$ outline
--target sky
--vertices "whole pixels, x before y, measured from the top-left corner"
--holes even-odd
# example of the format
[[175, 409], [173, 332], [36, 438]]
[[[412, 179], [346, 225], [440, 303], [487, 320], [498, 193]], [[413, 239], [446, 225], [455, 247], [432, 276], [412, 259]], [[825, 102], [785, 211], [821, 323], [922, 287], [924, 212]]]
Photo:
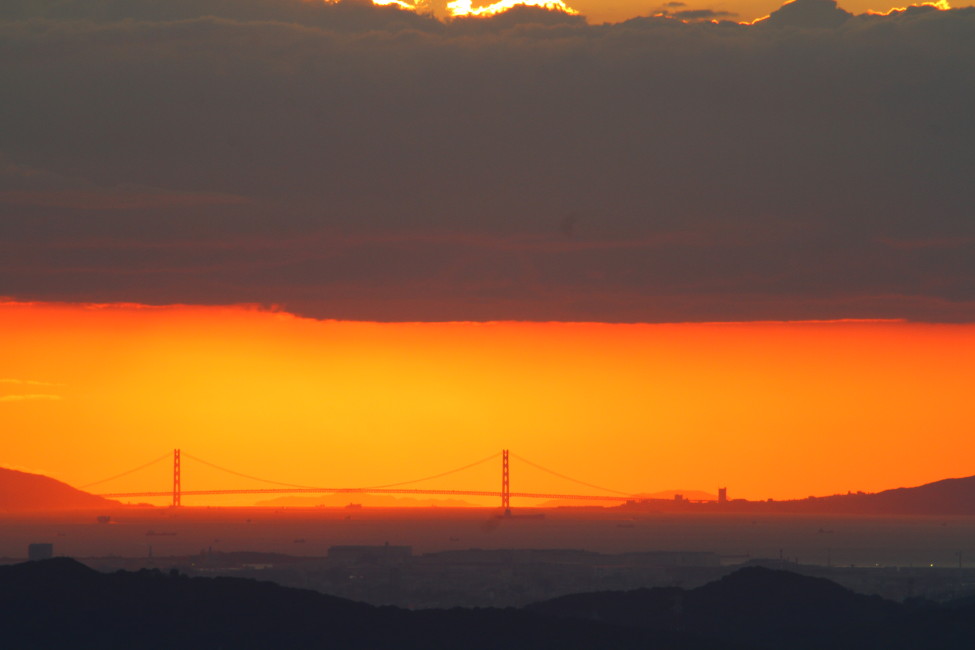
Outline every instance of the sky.
[[[707, 489], [757, 498], [876, 489], [974, 473], [960, 461], [971, 448], [957, 432], [972, 420], [957, 394], [972, 382], [951, 360], [970, 359], [975, 305], [975, 69], [975, 7], [939, 5], [903, 7], [825, 0], [701, 3], [572, 2], [470, 15], [479, 6], [286, 0], [18, 0], [0, 5], [0, 272], [3, 301], [0, 424], [26, 433], [4, 446], [5, 465], [36, 469], [79, 484], [146, 462], [177, 446], [245, 473], [287, 475], [318, 484], [317, 473], [267, 452], [267, 435], [300, 447], [329, 421], [315, 455], [333, 445], [360, 460], [381, 449], [433, 473], [482, 458], [507, 444], [529, 458], [571, 475], [632, 490]], [[660, 422], [648, 415], [647, 391], [670, 395]], [[343, 402], [315, 402], [308, 392], [319, 385], [344, 396]], [[649, 380], [628, 360], [666, 360]], [[657, 444], [666, 444], [668, 463], [643, 466]], [[830, 379], [812, 349], [844, 370]], [[372, 413], [370, 398], [397, 407]], [[344, 358], [346, 379], [326, 361]], [[287, 395], [302, 396], [292, 414]]]

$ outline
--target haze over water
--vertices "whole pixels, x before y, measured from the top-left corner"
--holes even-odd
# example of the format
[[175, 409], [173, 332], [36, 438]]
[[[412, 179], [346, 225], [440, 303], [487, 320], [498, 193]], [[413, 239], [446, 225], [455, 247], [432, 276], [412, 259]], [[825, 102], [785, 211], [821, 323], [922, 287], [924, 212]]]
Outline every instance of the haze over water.
[[121, 513], [112, 524], [97, 524], [91, 516], [56, 521], [22, 518], [0, 522], [0, 557], [24, 558], [28, 543], [46, 541], [54, 543], [57, 553], [78, 557], [147, 557], [151, 545], [153, 556], [194, 555], [205, 549], [224, 552], [257, 551], [324, 557], [331, 545], [409, 545], [418, 553], [475, 548], [545, 549], [550, 548], [580, 549], [608, 553], [659, 551], [712, 552], [722, 556], [723, 564], [737, 564], [756, 559], [784, 559], [810, 565], [857, 566], [958, 567], [959, 557], [966, 568], [975, 564], [975, 521], [970, 517], [671, 515], [623, 515], [617, 512], [548, 511], [544, 519], [501, 520], [486, 510], [396, 511], [364, 509], [349, 515], [347, 510], [195, 509], [179, 513], [165, 512]]

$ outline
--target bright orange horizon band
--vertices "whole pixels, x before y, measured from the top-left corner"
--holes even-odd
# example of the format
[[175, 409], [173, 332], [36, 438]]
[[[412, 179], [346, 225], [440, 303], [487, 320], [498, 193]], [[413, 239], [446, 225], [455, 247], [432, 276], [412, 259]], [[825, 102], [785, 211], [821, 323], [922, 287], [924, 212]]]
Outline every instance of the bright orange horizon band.
[[[372, 0], [376, 5], [395, 5], [403, 9], [423, 13], [430, 12], [441, 18], [474, 17], [485, 17], [497, 15], [519, 5], [524, 5], [565, 12], [572, 15], [582, 15], [590, 24], [619, 23], [636, 17], [655, 16], [681, 20], [681, 10], [711, 10], [716, 19], [739, 21], [746, 24], [762, 19], [786, 4], [780, 0], [716, 0], [703, 5], [691, 2], [647, 4], [633, 0], [380, 0]], [[953, 7], [947, 0], [921, 0], [911, 3], [893, 3], [874, 0], [839, 0], [838, 7], [855, 15], [866, 14], [887, 14], [893, 11], [901, 11], [912, 6], [930, 6], [944, 11]], [[962, 3], [956, 3], [958, 7], [969, 6]]]
[[[972, 370], [975, 365], [975, 325], [941, 325], [886, 321], [782, 322], [624, 325], [592, 323], [387, 323], [319, 321], [246, 306], [218, 307], [60, 304], [0, 302], [0, 334], [5, 342], [0, 371], [0, 418], [4, 431], [4, 467], [40, 472], [79, 487], [130, 469], [175, 448], [242, 473], [306, 486], [354, 487], [385, 484], [431, 475], [480, 459], [504, 448], [569, 476], [630, 493], [728, 488], [730, 498], [790, 498], [891, 488], [974, 474]], [[512, 462], [512, 490], [585, 494], [598, 492]], [[172, 483], [166, 462], [91, 489], [95, 492], [166, 490]], [[416, 487], [498, 490], [501, 469], [490, 463]], [[183, 489], [252, 488], [264, 485], [197, 465], [184, 467]], [[260, 497], [220, 498], [198, 503], [249, 504]]]

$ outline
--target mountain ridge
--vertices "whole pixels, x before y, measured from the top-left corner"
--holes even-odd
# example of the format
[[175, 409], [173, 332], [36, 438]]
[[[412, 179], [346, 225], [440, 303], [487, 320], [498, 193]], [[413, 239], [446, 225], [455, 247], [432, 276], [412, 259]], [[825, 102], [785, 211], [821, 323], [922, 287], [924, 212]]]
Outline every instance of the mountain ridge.
[[576, 594], [535, 603], [519, 609], [465, 608], [414, 610], [374, 606], [316, 592], [242, 578], [196, 577], [145, 569], [135, 572], [100, 573], [66, 557], [6, 566], [0, 566], [0, 645], [11, 650], [51, 648], [166, 648], [181, 647], [394, 649], [537, 650], [609, 648], [616, 650], [826, 650], [960, 650], [975, 647], [975, 599], [969, 597], [947, 603], [917, 602], [900, 603], [855, 593], [828, 580], [760, 567], [747, 567], [690, 591], [676, 587]]
[[48, 476], [0, 467], [0, 512], [23, 512], [85, 510], [112, 508], [120, 506], [119, 502], [107, 499], [78, 489]]

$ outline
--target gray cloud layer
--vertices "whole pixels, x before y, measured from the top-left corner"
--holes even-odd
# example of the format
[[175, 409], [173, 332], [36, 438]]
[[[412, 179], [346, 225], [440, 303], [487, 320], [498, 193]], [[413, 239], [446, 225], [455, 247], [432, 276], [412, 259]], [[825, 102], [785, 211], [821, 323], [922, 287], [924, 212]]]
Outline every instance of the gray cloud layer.
[[0, 10], [0, 294], [29, 299], [210, 303], [264, 302], [320, 317], [367, 319], [539, 319], [628, 321], [890, 317], [953, 321], [975, 319], [975, 71], [975, 10], [915, 11], [885, 17], [851, 17], [828, 0], [802, 0], [755, 27], [646, 18], [604, 27], [536, 10], [448, 24], [392, 8], [262, 0], [47, 2], [23, 0]]

